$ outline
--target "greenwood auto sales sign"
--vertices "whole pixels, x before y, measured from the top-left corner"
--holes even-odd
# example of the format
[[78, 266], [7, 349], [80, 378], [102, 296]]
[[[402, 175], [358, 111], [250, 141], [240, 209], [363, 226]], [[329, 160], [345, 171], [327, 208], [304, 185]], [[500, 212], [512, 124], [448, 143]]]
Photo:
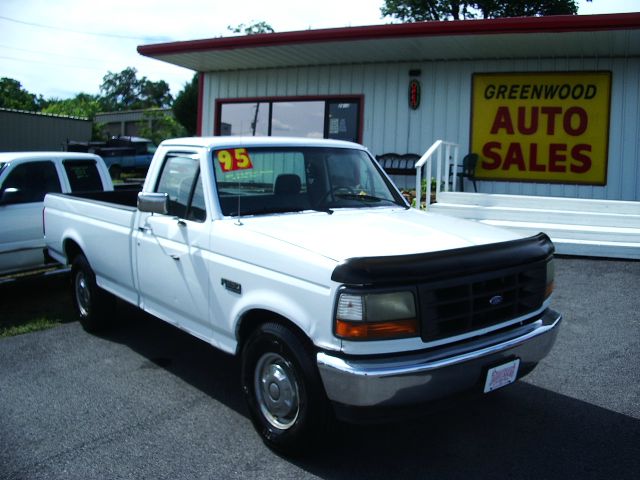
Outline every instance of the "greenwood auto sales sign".
[[471, 151], [480, 155], [476, 175], [479, 179], [510, 181], [529, 181], [597, 185], [606, 185], [610, 106], [611, 72], [563, 72], [559, 73], [533, 73], [475, 74], [473, 78], [471, 132]]

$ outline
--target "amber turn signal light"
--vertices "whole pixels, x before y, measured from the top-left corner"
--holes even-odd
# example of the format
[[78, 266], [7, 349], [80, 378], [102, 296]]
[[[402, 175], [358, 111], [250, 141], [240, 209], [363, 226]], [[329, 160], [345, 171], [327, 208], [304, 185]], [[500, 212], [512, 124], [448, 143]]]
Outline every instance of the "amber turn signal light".
[[364, 322], [351, 322], [338, 319], [336, 322], [336, 335], [341, 338], [349, 340], [379, 340], [412, 337], [418, 335], [418, 324], [417, 319], [410, 319], [368, 323]]

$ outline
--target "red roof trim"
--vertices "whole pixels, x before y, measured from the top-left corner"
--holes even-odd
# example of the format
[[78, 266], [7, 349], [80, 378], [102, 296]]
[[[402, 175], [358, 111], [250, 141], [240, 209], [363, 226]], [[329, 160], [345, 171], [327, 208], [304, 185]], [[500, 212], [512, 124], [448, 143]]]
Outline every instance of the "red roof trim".
[[233, 37], [226, 37], [139, 46], [137, 50], [142, 55], [151, 56], [216, 50], [225, 50], [245, 48], [277, 46], [296, 44], [409, 37], [487, 34], [506, 34], [589, 31], [631, 29], [640, 29], [640, 13], [624, 13], [621, 14], [553, 16], [543, 17], [525, 17], [473, 20], [423, 22], [298, 31]]

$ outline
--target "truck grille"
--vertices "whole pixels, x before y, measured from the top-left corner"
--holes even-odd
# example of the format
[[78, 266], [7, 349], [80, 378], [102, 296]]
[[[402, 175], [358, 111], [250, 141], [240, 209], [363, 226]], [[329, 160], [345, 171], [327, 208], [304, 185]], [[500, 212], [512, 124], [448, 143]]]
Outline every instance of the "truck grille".
[[543, 305], [546, 283], [546, 262], [539, 262], [528, 266], [453, 279], [447, 282], [439, 281], [432, 284], [421, 284], [419, 288], [420, 316], [422, 320], [421, 336], [424, 341], [431, 341], [462, 334], [495, 325], [537, 310]]

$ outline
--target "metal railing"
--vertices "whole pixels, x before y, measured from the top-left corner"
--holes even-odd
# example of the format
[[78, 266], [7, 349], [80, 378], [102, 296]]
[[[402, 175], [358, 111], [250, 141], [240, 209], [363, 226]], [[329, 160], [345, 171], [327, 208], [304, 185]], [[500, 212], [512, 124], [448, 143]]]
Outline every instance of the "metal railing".
[[[456, 187], [456, 180], [459, 150], [459, 145], [455, 143], [442, 140], [437, 140], [424, 154], [415, 165], [416, 171], [416, 194], [415, 207], [421, 209], [422, 180], [424, 172], [426, 180], [426, 191], [425, 206], [427, 209], [431, 202], [431, 186], [432, 164], [432, 157], [436, 154], [436, 170], [435, 174], [436, 186], [436, 197], [444, 184], [444, 191], [449, 191], [449, 178], [450, 172], [452, 179], [452, 190], [455, 191]], [[443, 183], [443, 176], [445, 179]]]

